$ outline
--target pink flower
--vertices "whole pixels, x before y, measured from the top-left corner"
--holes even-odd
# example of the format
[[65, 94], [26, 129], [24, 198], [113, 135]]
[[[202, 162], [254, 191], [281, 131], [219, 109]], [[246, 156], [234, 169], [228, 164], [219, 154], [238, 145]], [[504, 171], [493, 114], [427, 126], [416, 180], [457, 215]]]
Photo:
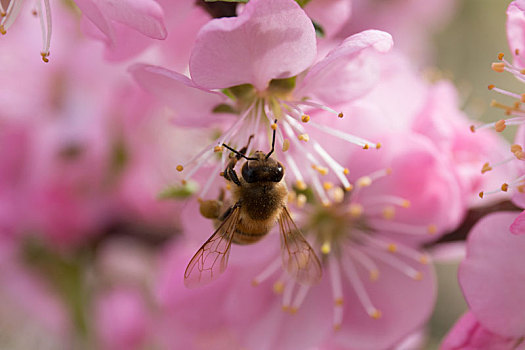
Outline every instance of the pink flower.
[[523, 53], [525, 53], [525, 1], [521, 0], [517, 0], [510, 3], [507, 10], [507, 22], [506, 26], [508, 43], [512, 53], [516, 66], [520, 68], [525, 68], [525, 63]]
[[470, 233], [467, 243], [467, 258], [460, 264], [459, 275], [459, 282], [471, 311], [475, 318], [483, 328], [504, 338], [522, 338], [525, 334], [525, 324], [522, 312], [525, 306], [525, 286], [523, 282], [525, 274], [523, 253], [525, 249], [525, 235], [511, 235], [508, 228], [518, 215], [511, 212], [499, 212], [485, 217], [476, 224]]
[[[316, 51], [316, 38], [311, 22], [302, 9], [293, 0], [255, 0], [248, 3], [239, 17], [215, 19], [206, 24], [199, 33], [190, 60], [190, 71], [192, 79], [160, 67], [145, 65], [136, 65], [131, 68], [132, 74], [139, 83], [175, 109], [176, 113], [175, 120], [186, 125], [211, 125], [219, 117], [231, 117], [221, 125], [229, 126], [220, 137], [192, 159], [177, 168], [186, 170], [185, 180], [189, 179], [202, 165], [207, 163], [218, 152], [222, 152], [221, 160], [212, 171], [214, 175], [224, 168], [228, 153], [223, 151], [222, 143], [241, 148], [251, 134], [255, 135], [249, 149], [269, 149], [268, 138], [259, 130], [264, 130], [276, 120], [278, 128], [277, 147], [277, 158], [284, 160], [290, 168], [290, 176], [294, 177], [299, 187], [304, 188], [306, 180], [314, 178], [330, 169], [336, 174], [345, 188], [350, 185], [344, 176], [344, 168], [326, 152], [316, 140], [310, 140], [307, 129], [313, 127], [332, 137], [339, 138], [366, 148], [379, 146], [374, 143], [312, 121], [307, 113], [314, 110], [323, 110], [325, 114], [342, 115], [326, 105], [336, 106], [364, 95], [377, 81], [375, 66], [375, 54], [389, 50], [392, 45], [391, 37], [387, 33], [376, 31], [367, 31], [348, 38], [324, 58], [315, 63]], [[315, 169], [303, 173], [298, 164], [312, 164]], [[206, 194], [210, 186], [210, 181], [204, 185], [201, 196]], [[214, 109], [231, 113], [213, 113]], [[226, 94], [214, 90], [225, 89]], [[320, 193], [321, 189], [317, 186], [315, 190]]]
[[481, 350], [485, 349], [498, 350], [505, 350], [512, 349], [523, 350], [525, 346], [520, 339], [511, 337], [506, 337], [492, 332], [479, 323], [472, 312], [468, 312], [461, 317], [450, 331], [443, 341], [440, 348], [442, 350]]
[[[153, 0], [79, 0], [75, 2], [85, 16], [106, 36], [108, 41], [112, 43], [116, 41], [115, 27], [115, 23], [120, 23], [132, 28], [151, 38], [160, 39], [164, 39], [167, 35], [163, 20], [163, 12], [161, 7]], [[41, 54], [44, 62], [48, 62], [50, 53], [49, 49], [51, 44], [52, 24], [51, 4], [49, 0], [43, 0], [44, 8], [39, 0], [37, 3], [36, 13], [40, 18], [42, 30], [43, 44]], [[14, 22], [23, 6], [24, 0], [9, 0], [0, 2], [0, 13], [2, 13], [2, 18], [0, 21], [0, 33], [4, 35]]]

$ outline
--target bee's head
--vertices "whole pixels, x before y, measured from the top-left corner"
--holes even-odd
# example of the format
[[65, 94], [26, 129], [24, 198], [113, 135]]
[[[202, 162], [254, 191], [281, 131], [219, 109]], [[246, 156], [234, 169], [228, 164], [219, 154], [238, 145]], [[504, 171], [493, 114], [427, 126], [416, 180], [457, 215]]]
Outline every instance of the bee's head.
[[246, 161], [242, 168], [242, 177], [247, 183], [264, 182], [280, 182], [284, 175], [284, 169], [282, 164], [273, 158], [260, 151], [256, 151], [253, 158]]

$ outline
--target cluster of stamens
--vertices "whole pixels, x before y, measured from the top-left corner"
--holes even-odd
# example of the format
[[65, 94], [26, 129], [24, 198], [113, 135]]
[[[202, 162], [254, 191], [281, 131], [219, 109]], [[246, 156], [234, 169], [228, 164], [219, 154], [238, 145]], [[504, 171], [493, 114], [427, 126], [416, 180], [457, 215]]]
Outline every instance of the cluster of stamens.
[[[49, 0], [40, 0], [36, 0], [35, 7], [32, 12], [35, 17], [39, 17], [42, 35], [42, 47], [41, 56], [43, 61], [47, 63], [49, 61], [52, 26], [51, 12]], [[5, 8], [0, 1], [0, 34], [5, 35], [18, 16], [23, 4], [23, 0], [10, 0], [7, 4], [7, 8]], [[42, 1], [43, 1], [44, 5], [42, 7]]]
[[[525, 93], [520, 94], [497, 87], [493, 84], [489, 84], [488, 89], [515, 100], [515, 102], [509, 105], [499, 102], [495, 100], [491, 101], [491, 107], [502, 109], [508, 118], [498, 120], [498, 121], [471, 127], [472, 132], [483, 129], [492, 128], [498, 132], [503, 132], [507, 126], [519, 126], [525, 124], [525, 109], [521, 107], [525, 100]], [[482, 175], [500, 166], [516, 160], [520, 161], [525, 160], [525, 154], [521, 145], [517, 144], [513, 144], [510, 148], [510, 156], [492, 164], [488, 162], [484, 163], [481, 170]], [[499, 53], [497, 62], [492, 63], [492, 70], [498, 73], [509, 72], [518, 79], [525, 82], [525, 70], [513, 65], [504, 58], [504, 53]], [[500, 188], [489, 191], [483, 191], [479, 193], [479, 197], [483, 198], [487, 195], [495, 194], [508, 191], [509, 189], [514, 188], [521, 192], [525, 192], [525, 176], [521, 176], [507, 183], [503, 183]], [[519, 55], [519, 51], [517, 49], [514, 54]]]
[[[418, 265], [425, 265], [429, 263], [428, 255], [381, 236], [378, 232], [405, 235], [419, 235], [434, 234], [438, 231], [436, 225], [419, 226], [395, 221], [396, 212], [410, 207], [410, 203], [407, 199], [392, 195], [382, 195], [366, 196], [366, 188], [390, 174], [391, 169], [383, 169], [357, 179], [354, 183], [351, 191], [335, 191], [336, 187], [330, 187], [331, 193], [342, 193], [342, 197], [330, 207], [306, 204], [306, 196], [301, 193], [290, 193], [289, 203], [302, 208], [302, 217], [297, 219], [303, 232], [321, 258], [331, 284], [333, 304], [333, 328], [338, 331], [342, 323], [344, 301], [343, 278], [347, 279], [364, 311], [373, 319], [381, 319], [382, 313], [375, 305], [364, 282], [364, 278], [374, 283], [382, 277], [378, 262], [387, 265], [414, 280], [421, 280], [424, 274], [418, 269]], [[282, 295], [282, 309], [294, 315], [306, 298], [311, 286], [299, 285], [286, 272], [281, 272], [273, 287], [274, 292]], [[280, 272], [280, 257], [276, 259], [252, 281], [254, 285], [258, 285]], [[368, 276], [358, 272], [363, 270], [367, 271]]]

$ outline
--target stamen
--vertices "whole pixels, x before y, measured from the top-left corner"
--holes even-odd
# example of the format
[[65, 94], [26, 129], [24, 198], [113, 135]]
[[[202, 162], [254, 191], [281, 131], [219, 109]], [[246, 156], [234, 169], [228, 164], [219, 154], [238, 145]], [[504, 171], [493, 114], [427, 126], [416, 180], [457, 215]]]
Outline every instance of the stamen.
[[286, 138], [283, 142], [283, 144], [282, 151], [285, 152], [289, 149], [290, 145], [290, 141], [287, 139]]
[[391, 195], [376, 195], [371, 198], [363, 198], [362, 204], [368, 207], [375, 205], [383, 205], [388, 204], [397, 206], [405, 208], [409, 208], [411, 203], [406, 199], [399, 196]]
[[391, 254], [386, 254], [376, 249], [370, 248], [366, 246], [362, 248], [377, 259], [389, 265], [395, 269], [401, 272], [407, 276], [415, 280], [422, 280], [423, 276], [422, 272], [415, 269], [403, 261]]
[[292, 303], [290, 310], [290, 314], [295, 314], [303, 303], [307, 295], [310, 288], [310, 286], [302, 285], [301, 284], [295, 298]]
[[376, 319], [380, 318], [381, 314], [379, 310], [373, 305], [365, 288], [352, 261], [346, 254], [342, 254], [341, 257], [343, 261], [342, 262], [343, 271], [346, 273], [347, 277], [351, 284], [360, 302], [366, 311], [371, 317]]
[[321, 248], [321, 252], [325, 255], [326, 255], [330, 254], [331, 250], [331, 242], [328, 240], [327, 240], [322, 244]]
[[379, 277], [379, 270], [376, 264], [364, 253], [355, 245], [354, 245], [348, 250], [355, 260], [367, 269], [369, 273], [369, 277], [371, 281], [376, 281]]
[[397, 222], [390, 221], [386, 221], [381, 219], [374, 219], [369, 222], [374, 230], [380, 230], [386, 232], [405, 234], [412, 235], [416, 235], [435, 234], [437, 229], [435, 225], [431, 224], [432, 225], [422, 226], [409, 224]]
[[314, 141], [313, 146], [314, 150], [318, 153], [321, 158], [325, 161], [334, 172], [336, 176], [342, 184], [345, 189], [348, 191], [352, 188], [348, 180], [344, 175], [346, 169], [342, 166], [333, 158], [329, 155], [319, 143], [315, 142]]
[[[281, 259], [276, 259], [269, 265], [260, 273], [252, 280], [252, 285], [256, 286], [262, 283], [263, 282], [276, 272], [278, 271], [282, 264]], [[284, 289], [284, 284], [283, 287]]]
[[286, 281], [283, 293], [282, 306], [283, 311], [289, 311], [290, 309], [292, 298], [295, 283], [293, 279], [290, 278]]
[[355, 203], [351, 203], [348, 208], [348, 212], [351, 217], [356, 218], [360, 217], [363, 214], [364, 210], [363, 206], [361, 204]]
[[330, 255], [328, 259], [328, 265], [330, 276], [332, 294], [334, 302], [333, 325], [335, 330], [339, 329], [342, 323], [343, 317], [343, 290], [341, 274], [339, 263], [337, 259], [334, 255]]
[[45, 63], [50, 62], [48, 58], [50, 54], [49, 50], [50, 46], [52, 30], [52, 26], [51, 11], [50, 7], [49, 0], [44, 0], [45, 16], [45, 23], [44, 20], [44, 16], [41, 5], [40, 0], [37, 1], [38, 10], [40, 17], [40, 21], [42, 33], [43, 48], [41, 53], [42, 59]]
[[292, 102], [288, 101], [284, 101], [284, 103], [292, 107], [298, 108], [299, 110], [301, 105], [317, 108], [324, 110], [336, 115], [343, 114], [339, 112], [338, 112], [331, 108], [316, 102], [310, 101], [298, 101]]
[[285, 154], [285, 158], [288, 166], [290, 168], [296, 179], [296, 185], [299, 190], [305, 190], [307, 187], [303, 177], [296, 163], [295, 162], [292, 157], [291, 157], [287, 154]]
[[365, 139], [361, 138], [327, 126], [318, 124], [314, 122], [311, 122], [308, 124], [313, 126], [319, 130], [331, 135], [348, 142], [364, 148], [365, 146], [377, 148], [377, 144], [369, 141]]
[[[216, 179], [215, 176], [209, 176], [204, 186], [199, 195], [199, 197], [200, 197], [204, 198], [210, 188], [212, 184]], [[211, 172], [211, 174], [216, 174], [220, 169], [224, 169], [225, 163], [225, 156], [224, 152], [222, 158], [221, 156], [221, 161], [215, 166]]]

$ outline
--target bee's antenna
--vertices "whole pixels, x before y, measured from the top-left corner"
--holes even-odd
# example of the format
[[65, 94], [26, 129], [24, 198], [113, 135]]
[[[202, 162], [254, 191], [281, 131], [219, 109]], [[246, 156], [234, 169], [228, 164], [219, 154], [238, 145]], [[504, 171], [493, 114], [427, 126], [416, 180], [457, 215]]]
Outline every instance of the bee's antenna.
[[223, 143], [222, 145], [239, 156], [246, 159], [247, 160], [257, 160], [257, 158], [248, 157], [240, 152]]
[[[266, 156], [266, 158], [267, 160], [274, 151], [275, 141], [276, 132], [276, 128], [274, 129], [273, 130], [272, 143], [272, 147], [270, 151]], [[274, 123], [277, 124], [277, 119], [276, 120], [275, 118]]]

